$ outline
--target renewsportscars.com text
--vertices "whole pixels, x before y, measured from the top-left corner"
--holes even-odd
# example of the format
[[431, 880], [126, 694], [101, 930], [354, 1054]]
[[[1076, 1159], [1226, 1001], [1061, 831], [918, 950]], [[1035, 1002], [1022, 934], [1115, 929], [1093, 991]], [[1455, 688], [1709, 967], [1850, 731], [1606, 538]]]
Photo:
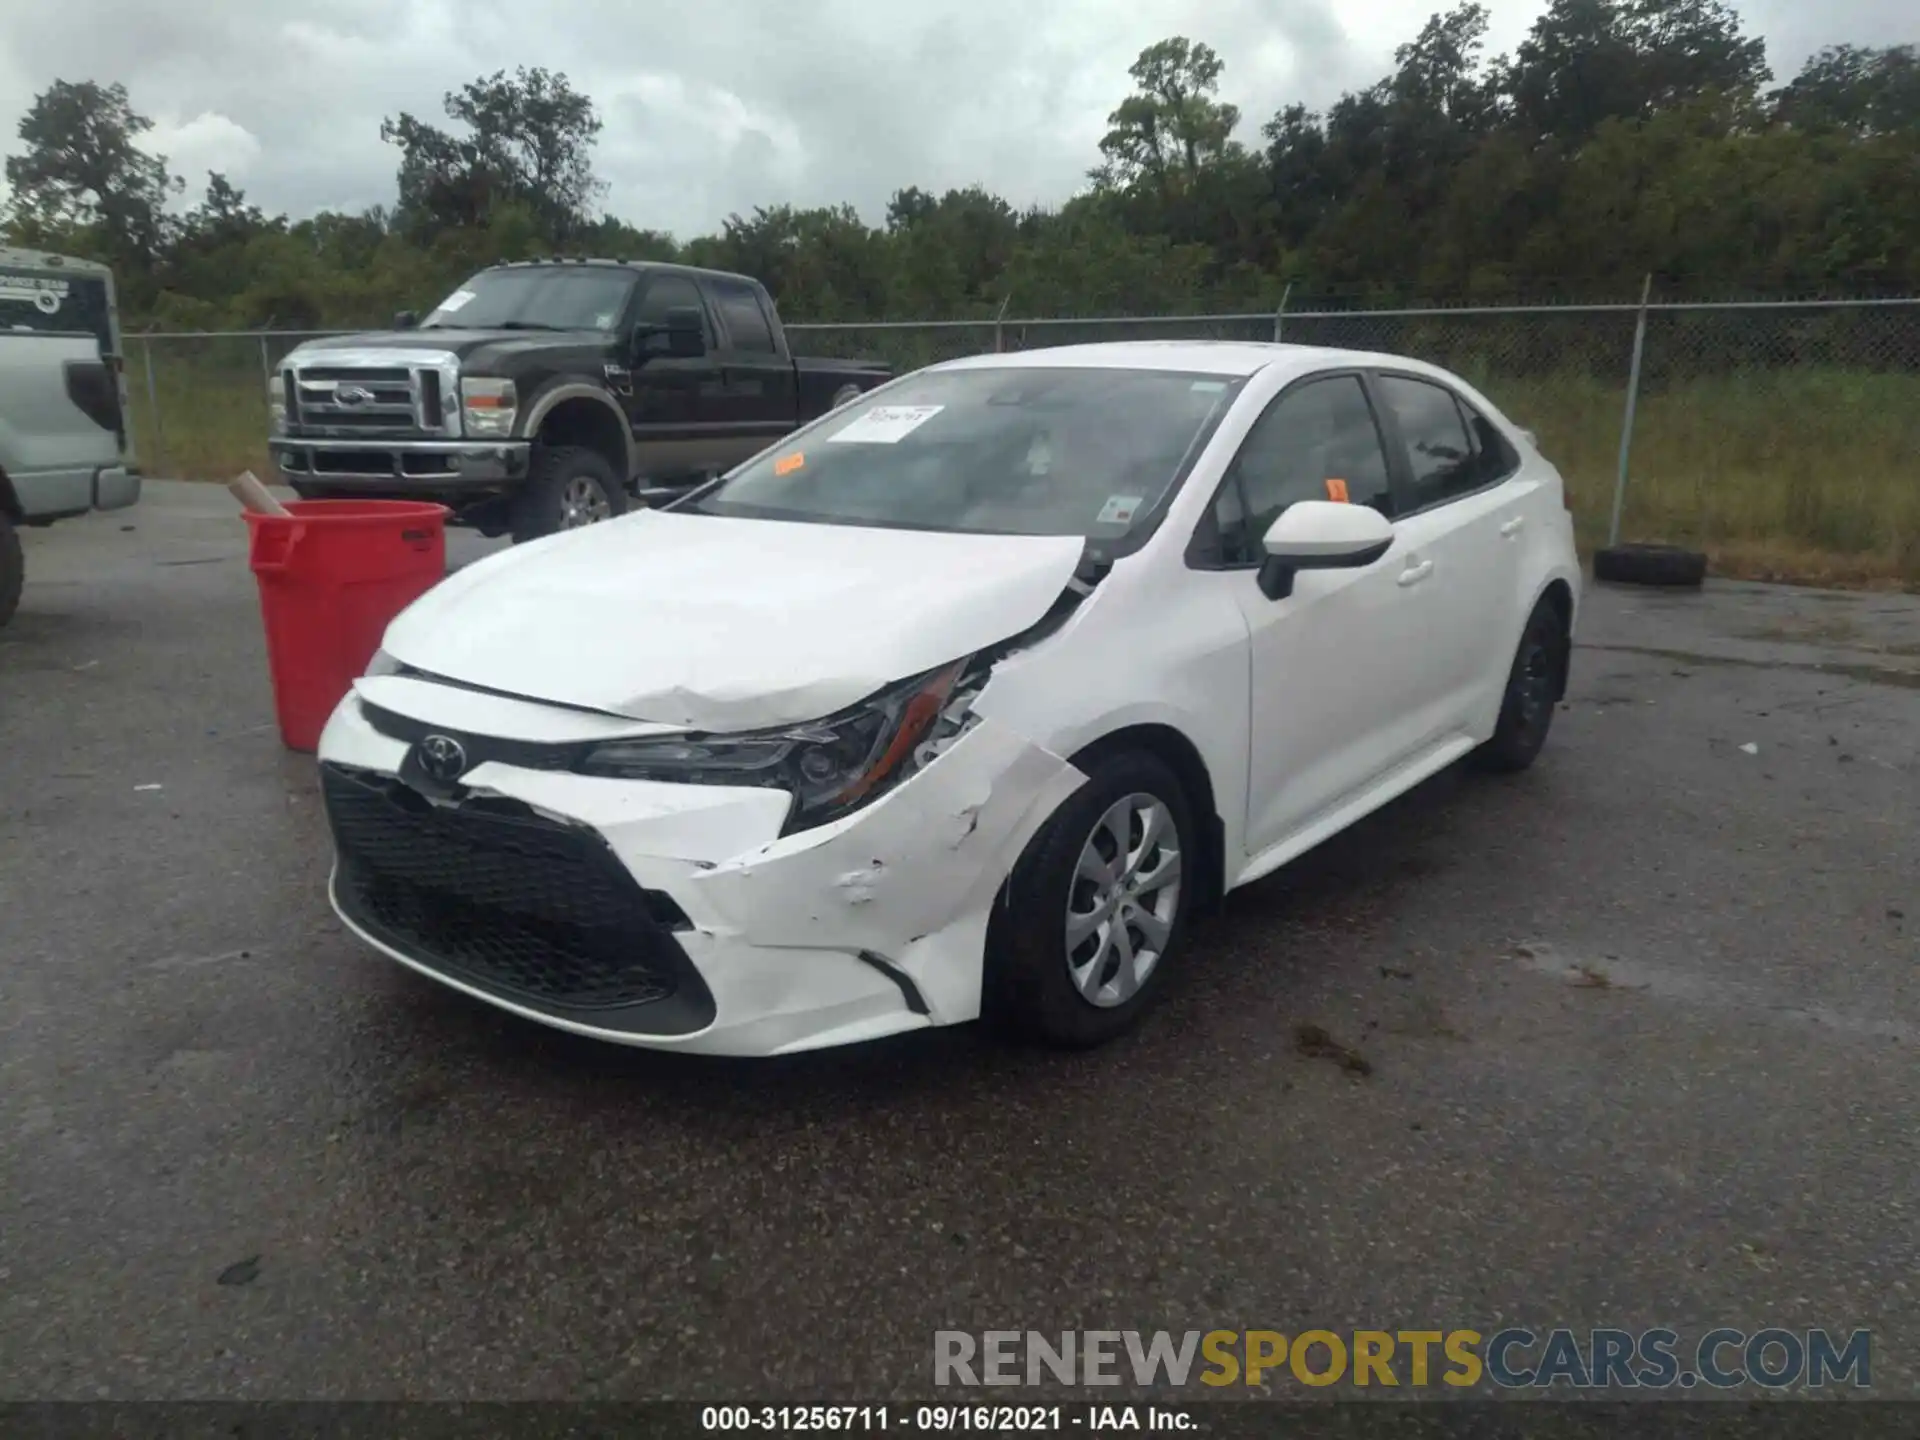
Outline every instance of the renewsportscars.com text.
[[1857, 1329], [1841, 1337], [1822, 1329], [1796, 1331], [1771, 1326], [1750, 1332], [1729, 1328], [1710, 1330], [1689, 1343], [1672, 1329], [1500, 1330], [1489, 1335], [1474, 1330], [1238, 1331], [935, 1332], [934, 1381], [941, 1386], [1077, 1385], [1082, 1386], [1303, 1386], [1462, 1387], [1607, 1389], [1733, 1388], [1748, 1384], [1771, 1388], [1871, 1387], [1871, 1332]]

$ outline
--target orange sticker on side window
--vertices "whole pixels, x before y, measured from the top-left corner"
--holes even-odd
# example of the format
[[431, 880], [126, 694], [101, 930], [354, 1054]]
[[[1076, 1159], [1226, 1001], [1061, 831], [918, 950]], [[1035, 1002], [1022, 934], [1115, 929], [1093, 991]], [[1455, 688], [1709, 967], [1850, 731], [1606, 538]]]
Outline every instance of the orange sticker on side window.
[[1328, 500], [1337, 503], [1349, 503], [1349, 495], [1347, 482], [1343, 479], [1337, 478], [1327, 478], [1324, 482]]
[[804, 467], [805, 458], [803, 453], [796, 452], [776, 459], [774, 466], [774, 472], [777, 477], [787, 475]]

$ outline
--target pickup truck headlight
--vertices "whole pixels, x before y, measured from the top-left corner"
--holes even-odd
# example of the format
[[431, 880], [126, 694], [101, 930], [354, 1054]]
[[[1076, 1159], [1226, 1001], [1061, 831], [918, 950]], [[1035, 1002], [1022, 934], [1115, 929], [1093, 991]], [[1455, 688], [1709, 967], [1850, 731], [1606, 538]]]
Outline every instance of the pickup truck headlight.
[[837, 715], [810, 724], [726, 735], [684, 735], [607, 743], [594, 747], [577, 765], [580, 772], [614, 778], [778, 788], [794, 797], [783, 833], [813, 828], [867, 804], [929, 764], [975, 722], [970, 707], [978, 688], [959, 685], [968, 663], [964, 660], [898, 684]]
[[470, 436], [506, 436], [512, 434], [517, 404], [514, 382], [506, 379], [462, 378], [460, 385], [464, 433]]
[[267, 394], [271, 433], [278, 435], [287, 433], [287, 412], [285, 378], [283, 372], [275, 372], [269, 376], [267, 383]]

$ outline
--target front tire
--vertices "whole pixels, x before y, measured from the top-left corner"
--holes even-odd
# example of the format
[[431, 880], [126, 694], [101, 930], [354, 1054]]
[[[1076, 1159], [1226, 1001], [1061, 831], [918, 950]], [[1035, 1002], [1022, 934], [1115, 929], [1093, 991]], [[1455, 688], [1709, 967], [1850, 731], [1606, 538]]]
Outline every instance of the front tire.
[[537, 446], [526, 482], [513, 502], [512, 527], [514, 543], [520, 543], [617, 517], [627, 511], [628, 497], [612, 465], [595, 450], [578, 446]]
[[1180, 780], [1162, 760], [1143, 749], [1111, 752], [1093, 764], [1084, 783], [1029, 842], [1002, 892], [988, 935], [987, 1010], [1003, 1027], [1062, 1048], [1087, 1048], [1106, 1042], [1137, 1023], [1163, 992], [1180, 952], [1200, 865], [1192, 807]]
[[1473, 754], [1478, 768], [1497, 773], [1515, 773], [1530, 766], [1546, 742], [1556, 705], [1563, 691], [1571, 641], [1566, 620], [1555, 605], [1543, 598], [1531, 613], [1512, 662], [1494, 735]]

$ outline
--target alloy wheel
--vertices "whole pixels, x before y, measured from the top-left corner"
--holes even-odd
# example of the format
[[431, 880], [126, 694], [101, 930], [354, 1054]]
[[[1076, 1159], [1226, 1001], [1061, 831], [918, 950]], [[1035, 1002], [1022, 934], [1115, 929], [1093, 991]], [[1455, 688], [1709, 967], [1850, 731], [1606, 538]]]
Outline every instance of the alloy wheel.
[[577, 528], [610, 518], [612, 511], [611, 504], [598, 482], [588, 476], [576, 476], [568, 481], [561, 492], [560, 503], [560, 530]]
[[1117, 801], [1101, 815], [1083, 846], [1069, 891], [1064, 940], [1066, 963], [1073, 986], [1086, 1001], [1102, 1009], [1123, 1005], [1139, 991], [1161, 958], [1178, 914], [1181, 885], [1179, 831], [1168, 805], [1149, 793], [1136, 792]]

